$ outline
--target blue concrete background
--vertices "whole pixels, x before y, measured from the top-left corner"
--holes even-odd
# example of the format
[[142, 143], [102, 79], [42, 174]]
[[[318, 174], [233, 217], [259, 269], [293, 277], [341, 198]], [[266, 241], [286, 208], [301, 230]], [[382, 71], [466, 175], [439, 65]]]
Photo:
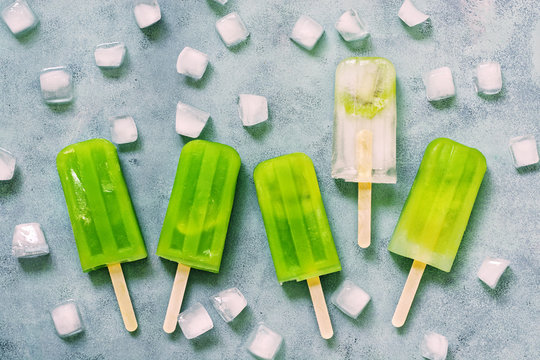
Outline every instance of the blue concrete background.
[[[0, 187], [0, 359], [173, 359], [249, 359], [244, 340], [259, 320], [285, 336], [279, 359], [420, 359], [419, 345], [425, 332], [436, 331], [449, 339], [449, 359], [538, 359], [539, 283], [539, 168], [517, 172], [512, 164], [507, 141], [512, 137], [531, 133], [540, 139], [540, 8], [534, 0], [415, 1], [418, 7], [431, 15], [431, 27], [409, 30], [396, 16], [401, 0], [267, 1], [233, 0], [223, 7], [210, 1], [160, 1], [163, 20], [153, 28], [142, 32], [134, 21], [131, 2], [28, 0], [41, 22], [36, 30], [20, 40], [12, 36], [5, 25], [0, 25], [0, 146], [11, 150], [18, 160], [15, 178]], [[221, 271], [218, 275], [194, 270], [190, 276], [183, 308], [199, 301], [207, 307], [216, 327], [199, 339], [187, 341], [179, 330], [168, 336], [161, 329], [176, 266], [154, 255], [181, 148], [189, 140], [174, 133], [175, 105], [180, 100], [209, 112], [212, 117], [200, 137], [235, 146], [243, 160]], [[95, 137], [110, 138], [107, 117], [126, 113], [135, 117], [141, 139], [133, 146], [119, 147], [120, 159], [150, 256], [145, 260], [123, 265], [140, 328], [131, 335], [124, 328], [106, 269], [84, 274], [81, 270], [55, 165], [55, 155], [67, 144]], [[332, 305], [328, 305], [336, 336], [328, 342], [320, 338], [306, 283], [277, 284], [253, 184], [252, 171], [261, 160], [300, 150], [313, 159], [344, 271], [321, 278], [328, 299], [343, 279], [350, 278], [372, 296], [371, 302], [357, 320], [351, 320]], [[480, 149], [487, 157], [488, 169], [452, 272], [446, 273], [428, 267], [404, 329], [397, 330], [389, 323], [412, 261], [389, 253], [386, 248], [428, 142], [441, 135]], [[330, 175], [334, 72], [339, 60], [352, 55], [384, 56], [396, 65], [398, 80], [398, 184], [373, 186], [373, 245], [365, 251], [356, 246], [356, 186], [333, 180]], [[48, 107], [40, 97], [38, 75], [41, 68], [66, 65], [74, 74], [75, 100], [70, 106]], [[16, 223], [41, 222], [52, 252], [48, 257], [23, 261], [11, 257], [11, 236]], [[57, 338], [48, 311], [68, 297], [77, 300], [87, 331], [72, 340]], [[434, 106], [426, 101], [421, 73], [446, 65], [452, 69], [458, 95], [451, 101]], [[488, 59], [501, 62], [505, 87], [501, 95], [491, 99], [476, 96], [471, 78], [477, 62]], [[225, 324], [211, 307], [208, 296], [230, 286], [240, 287], [250, 306], [232, 324]], [[241, 91], [268, 97], [270, 116], [269, 122], [246, 130], [237, 116], [236, 99]], [[371, 40], [359, 47], [346, 44], [332, 26], [347, 8], [356, 8], [371, 30]], [[104, 74], [93, 63], [93, 47], [99, 43], [123, 40], [128, 50], [128, 61], [119, 74]], [[214, 28], [216, 19], [237, 10], [252, 34], [246, 43], [233, 50], [225, 48]], [[313, 52], [306, 52], [287, 38], [298, 15], [307, 14], [323, 25], [327, 32]], [[175, 72], [176, 57], [185, 45], [209, 54], [210, 68], [199, 83], [185, 79]], [[476, 273], [486, 255], [507, 258], [512, 262], [495, 291], [478, 281]], [[2, 9], [11, 1], [1, 0]]]

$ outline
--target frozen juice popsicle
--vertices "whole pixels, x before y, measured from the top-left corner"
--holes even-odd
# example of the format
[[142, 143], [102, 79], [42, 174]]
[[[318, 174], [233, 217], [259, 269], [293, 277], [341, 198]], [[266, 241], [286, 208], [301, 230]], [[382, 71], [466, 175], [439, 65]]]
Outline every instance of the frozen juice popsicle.
[[321, 334], [325, 339], [332, 338], [333, 331], [319, 277], [334, 272], [340, 271], [341, 267], [322, 200], [313, 164], [310, 158], [301, 153], [294, 153], [265, 161], [259, 164], [254, 171], [254, 181], [277, 277], [280, 283], [292, 280], [300, 281], [307, 280], [314, 306]]
[[399, 327], [404, 324], [425, 267], [428, 264], [446, 272], [450, 271], [465, 230], [486, 169], [486, 160], [479, 151], [445, 138], [439, 138], [432, 141], [428, 146], [392, 237], [388, 248], [391, 252], [414, 259], [412, 267], [392, 321], [395, 327]]
[[57, 156], [57, 167], [65, 197], [82, 268], [84, 273], [107, 265], [109, 270], [126, 329], [132, 332], [138, 327], [121, 268], [120, 263], [133, 261], [146, 258], [147, 254], [132, 204], [120, 166], [116, 149], [113, 144], [104, 139], [93, 139], [65, 147]]
[[393, 64], [386, 59], [375, 57], [353, 57], [344, 60], [337, 66], [335, 84], [334, 132], [333, 144], [332, 177], [358, 183], [358, 244], [362, 247], [369, 247], [371, 240], [371, 183], [396, 183], [396, 89], [395, 85], [396, 73]]
[[237, 179], [241, 163], [238, 153], [232, 148], [226, 145], [200, 140], [193, 140], [184, 146], [181, 152], [176, 175], [157, 250], [156, 255], [178, 263], [177, 270], [163, 328], [166, 332], [171, 333], [175, 330], [190, 269], [191, 268], [217, 273], [219, 270], [234, 199]]

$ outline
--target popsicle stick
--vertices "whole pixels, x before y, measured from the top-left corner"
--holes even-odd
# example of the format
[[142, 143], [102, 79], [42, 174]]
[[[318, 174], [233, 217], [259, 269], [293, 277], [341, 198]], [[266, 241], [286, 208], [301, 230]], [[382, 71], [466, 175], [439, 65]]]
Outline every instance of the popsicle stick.
[[406, 282], [398, 303], [395, 312], [393, 316], [392, 321], [393, 326], [398, 327], [403, 326], [406, 320], [415, 295], [422, 277], [426, 264], [416, 260], [414, 260]]
[[132, 332], [136, 330], [138, 326], [137, 322], [124, 276], [122, 271], [121, 264], [117, 263], [118, 264], [111, 264], [107, 265], [110, 275], [117, 300], [123, 320], [125, 327], [128, 331]]
[[333, 335], [333, 330], [328, 311], [319, 276], [311, 278], [307, 279], [307, 281], [311, 297], [320, 331], [321, 336], [325, 339], [330, 339]]
[[371, 179], [372, 175], [372, 148], [373, 136], [371, 130], [362, 130], [357, 133], [356, 140], [356, 157], [358, 178], [364, 182], [358, 182], [358, 245], [363, 248], [369, 247], [371, 242], [371, 182], [365, 182], [366, 179]]
[[179, 263], [177, 269], [169, 302], [163, 326], [163, 330], [167, 333], [171, 333], [175, 331], [186, 287], [187, 282], [189, 277], [190, 267]]

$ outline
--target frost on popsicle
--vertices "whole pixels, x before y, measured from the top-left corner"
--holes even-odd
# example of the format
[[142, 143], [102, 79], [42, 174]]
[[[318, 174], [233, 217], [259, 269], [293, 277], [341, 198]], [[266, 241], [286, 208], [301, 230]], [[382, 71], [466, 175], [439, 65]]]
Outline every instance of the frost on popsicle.
[[430, 17], [418, 10], [410, 0], [405, 0], [402, 5], [398, 12], [398, 15], [402, 21], [410, 27], [418, 25], [426, 21]]
[[71, 336], [79, 333], [83, 331], [83, 327], [82, 323], [76, 303], [72, 300], [68, 300], [55, 308], [51, 312], [51, 316], [55, 326], [58, 335], [63, 338]]
[[40, 224], [36, 223], [28, 223], [26, 224], [20, 224], [15, 227], [12, 243], [12, 255], [19, 258], [29, 258], [49, 254], [49, 247], [42, 232]]
[[4, 21], [9, 28], [12, 33], [16, 36], [21, 36], [29, 32], [36, 27], [39, 21], [28, 4], [25, 0], [18, 0], [13, 3], [5, 8], [2, 12], [2, 17]]
[[7, 181], [12, 179], [15, 171], [16, 160], [14, 156], [7, 150], [0, 147], [0, 181]]
[[421, 347], [421, 353], [424, 358], [431, 360], [445, 360], [447, 355], [448, 347], [448, 341], [446, 337], [436, 333], [432, 332], [425, 335], [422, 342]]
[[180, 314], [178, 320], [179, 325], [184, 335], [188, 339], [192, 339], [197, 337], [205, 333], [213, 328], [213, 323], [209, 315], [204, 306], [199, 303], [197, 303]]
[[270, 329], [265, 324], [261, 322], [248, 338], [247, 345], [247, 349], [251, 354], [260, 359], [269, 360], [274, 359], [282, 344], [283, 339], [281, 335]]
[[509, 265], [510, 261], [504, 259], [500, 259], [487, 257], [483, 262], [478, 272], [478, 276], [480, 280], [481, 280], [492, 289], [495, 289], [501, 276]]

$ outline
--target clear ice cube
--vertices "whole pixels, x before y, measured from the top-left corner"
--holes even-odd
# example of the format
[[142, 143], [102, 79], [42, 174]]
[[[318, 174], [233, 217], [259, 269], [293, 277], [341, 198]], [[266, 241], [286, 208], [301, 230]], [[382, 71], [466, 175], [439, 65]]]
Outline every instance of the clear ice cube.
[[361, 40], [369, 36], [369, 33], [366, 25], [358, 15], [357, 11], [351, 9], [344, 12], [340, 17], [336, 23], [335, 27], [345, 41], [354, 41]]
[[370, 300], [370, 296], [363, 290], [347, 278], [336, 291], [331, 298], [331, 302], [343, 312], [349, 316], [356, 319], [368, 303]]
[[42, 70], [40, 76], [40, 84], [43, 98], [47, 103], [54, 104], [58, 104], [71, 102], [73, 98], [73, 89], [71, 72], [64, 66], [48, 68]]
[[450, 68], [446, 67], [442, 67], [433, 70], [428, 73], [424, 75], [423, 79], [426, 89], [426, 96], [429, 101], [437, 101], [449, 98], [455, 95], [455, 88], [452, 75]]
[[135, 18], [138, 26], [142, 29], [146, 28], [158, 22], [161, 18], [161, 12], [159, 4], [156, 0], [137, 0], [135, 3], [134, 12]]
[[246, 27], [243, 21], [237, 13], [233, 12], [223, 17], [216, 22], [216, 28], [222, 40], [228, 48], [239, 44], [247, 39], [249, 35], [249, 32]]
[[213, 328], [213, 323], [208, 313], [201, 303], [196, 303], [196, 304], [181, 313], [180, 313], [178, 321], [180, 327], [184, 335], [188, 339], [192, 339], [197, 337], [205, 333]]
[[4, 21], [9, 28], [12, 33], [17, 36], [22, 35], [28, 32], [37, 26], [38, 22], [39, 22], [36, 16], [25, 0], [17, 0], [2, 11], [2, 17]]
[[204, 53], [190, 47], [185, 47], [180, 53], [177, 60], [176, 68], [178, 73], [188, 76], [196, 80], [201, 79], [205, 72], [208, 64], [208, 56]]
[[501, 276], [509, 265], [510, 261], [503, 259], [499, 259], [495, 258], [487, 257], [483, 262], [477, 274], [480, 280], [493, 289], [495, 289]]
[[303, 47], [308, 50], [312, 50], [323, 34], [324, 30], [322, 26], [314, 20], [308, 16], [302, 15], [295, 24], [291, 33], [290, 38], [295, 42]]
[[213, 1], [222, 5], [224, 5], [229, 1], [227, 0], [213, 0]]
[[247, 305], [247, 302], [240, 290], [235, 287], [228, 289], [224, 290], [212, 296], [211, 299], [213, 305], [216, 310], [225, 322], [229, 322], [233, 320], [237, 316], [238, 316]]
[[28, 223], [16, 225], [14, 232], [12, 243], [12, 255], [19, 258], [29, 258], [49, 254], [49, 248], [39, 223]]
[[432, 332], [425, 335], [421, 344], [421, 353], [424, 358], [431, 360], [445, 360], [447, 355], [448, 347], [448, 341], [446, 337], [436, 333]]
[[474, 78], [474, 82], [477, 93], [487, 95], [492, 95], [496, 94], [500, 92], [502, 88], [502, 77], [500, 64], [495, 62], [484, 62], [479, 64], [476, 68], [476, 73]]
[[430, 17], [418, 10], [410, 0], [405, 0], [399, 10], [398, 13], [399, 18], [410, 27], [418, 25], [426, 21]]
[[0, 181], [7, 181], [12, 179], [15, 171], [16, 161], [15, 157], [7, 150], [0, 147]]
[[72, 300], [68, 300], [55, 308], [51, 312], [51, 316], [55, 326], [57, 332], [60, 337], [68, 337], [79, 333], [83, 331], [83, 327], [82, 323], [76, 303]]
[[240, 94], [239, 97], [238, 106], [240, 119], [242, 120], [244, 126], [252, 126], [268, 120], [268, 109], [267, 100], [265, 97], [256, 95], [248, 94]]
[[283, 339], [281, 335], [275, 332], [269, 328], [263, 323], [259, 323], [257, 327], [251, 334], [248, 339], [247, 344], [247, 350], [252, 354], [257, 357], [261, 359], [267, 360], [271, 360], [275, 357], [281, 346]]
[[126, 52], [126, 48], [124, 44], [120, 42], [113, 42], [109, 43], [101, 44], [96, 47], [94, 52], [95, 62], [98, 67], [106, 69], [112, 69], [120, 67], [123, 64]]
[[536, 140], [534, 136], [530, 135], [521, 136], [512, 138], [509, 143], [512, 156], [515, 168], [518, 168], [526, 166], [533, 165], [539, 162], [539, 157]]
[[176, 132], [181, 135], [186, 136], [193, 138], [197, 138], [205, 126], [210, 116], [210, 114], [187, 104], [178, 101], [176, 112]]
[[110, 124], [111, 136], [113, 142], [117, 144], [124, 144], [131, 143], [136, 141], [138, 137], [138, 131], [134, 120], [131, 116], [124, 115], [120, 116], [116, 116], [109, 119]]

